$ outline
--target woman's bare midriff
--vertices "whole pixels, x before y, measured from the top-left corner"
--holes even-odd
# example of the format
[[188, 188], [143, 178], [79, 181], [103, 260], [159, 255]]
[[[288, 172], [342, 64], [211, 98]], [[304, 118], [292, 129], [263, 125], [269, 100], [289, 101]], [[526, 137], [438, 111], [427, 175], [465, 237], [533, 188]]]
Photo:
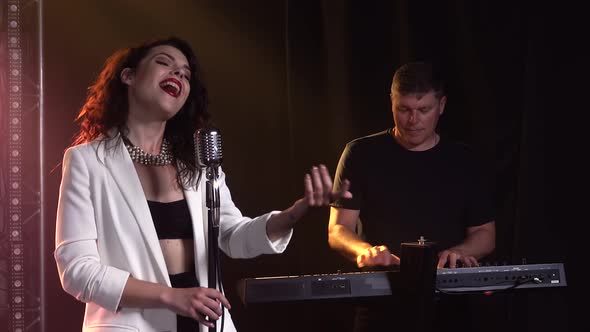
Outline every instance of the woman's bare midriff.
[[194, 270], [194, 241], [191, 239], [163, 239], [159, 241], [161, 246], [164, 258], [169, 274], [171, 275]]

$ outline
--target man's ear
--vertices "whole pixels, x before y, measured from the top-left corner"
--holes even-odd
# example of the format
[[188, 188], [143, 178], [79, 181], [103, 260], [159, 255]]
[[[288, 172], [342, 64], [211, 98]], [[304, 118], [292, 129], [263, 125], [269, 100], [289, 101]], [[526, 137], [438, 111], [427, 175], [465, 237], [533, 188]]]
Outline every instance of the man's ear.
[[439, 102], [439, 115], [442, 115], [444, 111], [447, 99], [446, 96], [442, 96]]
[[123, 83], [127, 85], [131, 85], [133, 82], [134, 77], [134, 73], [132, 69], [130, 68], [126, 68], [122, 70], [120, 74], [120, 78]]

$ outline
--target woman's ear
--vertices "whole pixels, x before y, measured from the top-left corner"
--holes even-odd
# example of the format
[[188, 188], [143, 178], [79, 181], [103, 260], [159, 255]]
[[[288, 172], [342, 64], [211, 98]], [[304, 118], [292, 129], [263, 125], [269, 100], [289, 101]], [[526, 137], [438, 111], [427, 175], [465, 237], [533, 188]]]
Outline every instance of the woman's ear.
[[120, 78], [123, 83], [127, 85], [131, 85], [133, 82], [134, 74], [132, 69], [130, 68], [126, 68], [121, 71]]

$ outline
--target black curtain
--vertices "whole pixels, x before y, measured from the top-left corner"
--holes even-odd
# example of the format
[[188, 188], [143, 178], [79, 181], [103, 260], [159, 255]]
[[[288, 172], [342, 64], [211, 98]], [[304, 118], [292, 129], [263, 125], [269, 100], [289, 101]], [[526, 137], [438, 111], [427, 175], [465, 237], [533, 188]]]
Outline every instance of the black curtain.
[[[334, 171], [341, 149], [348, 140], [384, 129], [392, 125], [388, 93], [393, 72], [403, 62], [419, 60], [431, 61], [442, 67], [447, 77], [448, 104], [439, 128], [443, 134], [472, 145], [488, 163], [495, 178], [495, 198], [497, 210], [497, 250], [484, 264], [567, 263], [560, 222], [549, 217], [546, 207], [548, 191], [545, 149], [545, 110], [544, 95], [549, 92], [543, 82], [545, 68], [553, 64], [555, 51], [549, 39], [546, 11], [520, 3], [503, 6], [489, 2], [460, 2], [398, 1], [372, 2], [350, 1], [287, 1], [285, 15], [288, 119], [290, 130], [289, 144], [295, 165], [302, 168], [315, 160], [325, 161]], [[463, 317], [482, 331], [511, 330], [560, 330], [568, 327], [568, 312], [565, 289], [490, 295], [471, 295], [467, 301], [471, 306], [470, 317]], [[240, 321], [253, 330], [262, 328], [259, 323], [274, 316], [276, 322], [263, 325], [270, 331], [279, 326], [293, 329], [344, 331], [350, 329], [352, 312], [348, 303], [333, 301], [326, 303], [287, 304], [246, 309]], [[326, 211], [318, 211], [309, 222], [299, 225], [290, 250], [296, 250], [299, 266], [291, 266], [291, 274], [326, 273], [356, 270], [352, 264], [334, 256], [326, 245]]]

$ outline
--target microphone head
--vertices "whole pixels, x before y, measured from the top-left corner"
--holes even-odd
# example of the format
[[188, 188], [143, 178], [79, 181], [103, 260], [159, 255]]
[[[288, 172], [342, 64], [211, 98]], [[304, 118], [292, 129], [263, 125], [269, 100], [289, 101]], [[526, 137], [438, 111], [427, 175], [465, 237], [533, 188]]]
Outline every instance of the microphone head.
[[211, 127], [199, 129], [196, 134], [196, 146], [198, 161], [199, 166], [211, 167], [216, 167], [221, 165], [222, 161], [222, 156], [221, 133], [217, 128]]

